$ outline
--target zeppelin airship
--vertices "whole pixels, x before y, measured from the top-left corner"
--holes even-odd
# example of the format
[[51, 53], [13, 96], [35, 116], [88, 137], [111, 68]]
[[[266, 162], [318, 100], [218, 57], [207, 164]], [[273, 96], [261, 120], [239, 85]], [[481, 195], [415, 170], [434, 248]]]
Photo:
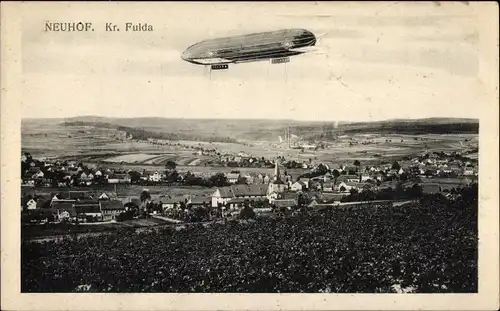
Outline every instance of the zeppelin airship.
[[229, 37], [206, 40], [190, 46], [182, 53], [181, 58], [188, 62], [199, 65], [211, 66], [211, 69], [228, 69], [228, 64], [233, 64], [245, 62], [264, 61], [271, 60], [273, 64], [290, 62], [290, 57], [311, 51], [316, 43], [316, 36], [310, 31], [303, 29], [286, 29], [275, 31], [258, 33]]

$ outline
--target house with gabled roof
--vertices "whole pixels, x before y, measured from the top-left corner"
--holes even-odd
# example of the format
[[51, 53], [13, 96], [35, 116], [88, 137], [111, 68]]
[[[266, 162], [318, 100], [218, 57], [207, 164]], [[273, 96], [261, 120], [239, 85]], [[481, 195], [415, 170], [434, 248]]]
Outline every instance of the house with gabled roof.
[[44, 175], [43, 171], [39, 170], [31, 176], [33, 179], [40, 180], [44, 178], [45, 174]]
[[470, 166], [467, 166], [463, 168], [462, 174], [466, 176], [476, 175], [475, 174], [476, 172], [474, 168]]
[[34, 187], [35, 185], [35, 180], [30, 176], [23, 176], [22, 181], [23, 182], [22, 186], [30, 187]]
[[212, 199], [211, 197], [201, 196], [195, 196], [197, 197], [192, 197], [189, 199], [187, 204], [192, 207], [203, 207], [207, 206], [211, 204]]
[[229, 183], [234, 184], [237, 182], [240, 177], [240, 173], [228, 173], [227, 172], [226, 177]]
[[100, 220], [102, 219], [102, 215], [101, 211], [100, 202], [96, 200], [90, 199], [85, 199], [83, 200], [78, 200], [74, 203], [73, 204], [74, 207], [78, 217], [85, 221], [88, 217], [92, 217], [96, 220]]
[[130, 175], [126, 173], [115, 173], [113, 174], [108, 176], [108, 180], [107, 178], [109, 184], [123, 184], [130, 183], [131, 181]]
[[335, 183], [333, 190], [335, 192], [343, 193], [347, 193], [351, 190], [351, 186], [347, 185], [347, 183], [343, 181], [339, 181]]
[[363, 173], [360, 176], [360, 181], [363, 182], [367, 181], [372, 179], [373, 178], [369, 175], [371, 174]]
[[220, 204], [224, 205], [228, 203], [231, 199], [238, 198], [265, 198], [267, 193], [267, 185], [261, 184], [253, 184], [249, 185], [243, 184], [245, 185], [234, 185], [226, 187], [220, 187], [215, 190], [211, 197], [212, 199], [212, 207], [216, 207]]
[[368, 190], [371, 189], [371, 185], [369, 183], [355, 182], [349, 182], [345, 183], [352, 189], [355, 189], [360, 191], [364, 190]]
[[186, 199], [184, 197], [180, 196], [178, 197], [163, 197], [159, 200], [163, 210], [166, 211], [164, 210], [172, 209], [178, 207], [183, 203], [186, 203]]
[[297, 181], [290, 186], [290, 190], [293, 191], [302, 191], [306, 189], [307, 189], [307, 187], [305, 183], [299, 180], [300, 181]]
[[227, 204], [231, 210], [241, 208], [243, 208], [247, 202], [250, 204], [250, 199], [244, 198], [233, 198], [235, 199], [231, 199]]
[[82, 173], [81, 173], [79, 178], [80, 178], [81, 181], [86, 181], [88, 180], [88, 176], [83, 170]]
[[333, 192], [335, 187], [335, 182], [331, 181], [328, 181], [323, 183], [322, 182], [321, 189], [324, 192]]
[[123, 202], [119, 200], [111, 200], [107, 201], [101, 201], [99, 202], [100, 210], [102, 215], [102, 219], [105, 221], [116, 219], [117, 216], [123, 212], [125, 212], [125, 208]]
[[100, 200], [117, 200], [118, 198], [116, 193], [114, 192], [102, 192], [101, 194], [97, 196], [97, 199]]
[[76, 210], [75, 209], [72, 203], [66, 202], [55, 202], [52, 207], [51, 209], [55, 211], [55, 215], [56, 214], [59, 221], [66, 220], [76, 220], [77, 216]]
[[37, 209], [37, 200], [33, 198], [31, 198], [25, 205], [27, 210], [33, 210]]
[[242, 176], [246, 181], [247, 184], [254, 184], [254, 181], [255, 177], [251, 174], [248, 173], [246, 174], [243, 176]]
[[235, 197], [234, 196], [232, 192], [231, 187], [220, 187], [215, 190], [215, 191], [212, 195], [212, 207], [217, 207], [219, 204], [224, 205], [231, 199]]
[[337, 178], [337, 182], [359, 182], [360, 180], [360, 176], [356, 175], [341, 175]]

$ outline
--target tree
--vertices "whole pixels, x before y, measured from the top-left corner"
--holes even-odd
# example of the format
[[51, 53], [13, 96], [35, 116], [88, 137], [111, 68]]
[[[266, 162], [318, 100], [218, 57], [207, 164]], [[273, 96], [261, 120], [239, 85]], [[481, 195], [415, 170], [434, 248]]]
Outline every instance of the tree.
[[298, 206], [301, 207], [306, 206], [307, 204], [307, 195], [306, 197], [303, 193], [299, 193], [297, 203], [298, 201]]
[[177, 171], [175, 170], [169, 170], [165, 172], [166, 178], [168, 182], [174, 182], [178, 181], [179, 175]]
[[151, 195], [148, 190], [143, 190], [140, 196], [141, 203], [142, 202], [146, 202], [151, 200]]
[[225, 186], [229, 184], [227, 177], [222, 173], [217, 173], [209, 177], [209, 182], [212, 186], [221, 187]]
[[408, 179], [408, 174], [404, 172], [400, 175], [400, 180], [403, 181], [409, 180]]
[[127, 212], [123, 212], [117, 215], [116, 218], [117, 221], [120, 222], [128, 220], [132, 220], [134, 215], [133, 211], [125, 211]]
[[131, 181], [131, 183], [138, 183], [136, 182], [140, 181], [141, 175], [139, 172], [135, 171], [131, 171], [127, 174], [129, 174]]
[[399, 170], [401, 168], [400, 164], [396, 161], [394, 161], [392, 165], [392, 169]]
[[360, 165], [360, 161], [358, 160], [354, 160], [353, 165], [357, 166], [358, 168]]
[[132, 213], [132, 216], [138, 216], [139, 214], [139, 207], [135, 204], [133, 202], [129, 202], [124, 205], [126, 211]]
[[172, 170], [176, 169], [177, 164], [174, 161], [170, 160], [166, 162], [165, 167], [167, 169]]
[[258, 201], [254, 201], [253, 204], [254, 208], [267, 208], [271, 205], [269, 205], [269, 201], [267, 200], [256, 200]]
[[322, 163], [320, 164], [316, 167], [315, 173], [320, 174], [318, 175], [323, 175], [327, 173], [328, 172], [328, 168]]
[[332, 172], [332, 176], [333, 175], [335, 179], [339, 177], [340, 176], [340, 172], [336, 169], [335, 168]]
[[25, 155], [26, 159], [26, 163], [29, 163], [33, 161], [32, 155], [31, 154], [26, 152], [24, 155]]
[[361, 193], [361, 197], [363, 201], [372, 201], [376, 199], [376, 193], [371, 190], [363, 190]]
[[196, 186], [206, 186], [208, 185], [208, 181], [202, 178], [188, 172], [184, 178], [184, 183], [185, 185]]
[[255, 217], [255, 213], [252, 208], [246, 206], [240, 211], [240, 215], [239, 215], [241, 219], [250, 219]]

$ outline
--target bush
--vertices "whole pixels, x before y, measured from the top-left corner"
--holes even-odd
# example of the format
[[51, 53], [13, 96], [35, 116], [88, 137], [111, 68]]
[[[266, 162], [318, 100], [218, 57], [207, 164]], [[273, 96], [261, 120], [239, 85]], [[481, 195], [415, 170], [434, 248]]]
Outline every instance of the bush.
[[133, 212], [129, 211], [125, 212], [123, 212], [119, 214], [116, 216], [116, 220], [120, 222], [128, 220], [132, 220], [134, 215]]
[[240, 212], [239, 218], [242, 219], [246, 219], [255, 218], [255, 213], [252, 208], [248, 207], [244, 207]]

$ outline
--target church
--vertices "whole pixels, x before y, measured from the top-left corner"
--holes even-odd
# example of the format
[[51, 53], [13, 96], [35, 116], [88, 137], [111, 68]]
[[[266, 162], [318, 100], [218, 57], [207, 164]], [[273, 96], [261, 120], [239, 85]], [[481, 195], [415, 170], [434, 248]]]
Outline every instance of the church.
[[286, 184], [281, 178], [280, 170], [279, 167], [278, 162], [276, 159], [275, 166], [275, 170], [273, 179], [269, 184], [268, 188], [267, 195], [268, 200], [272, 203], [274, 200], [283, 198], [283, 193], [284, 193], [286, 189]]

